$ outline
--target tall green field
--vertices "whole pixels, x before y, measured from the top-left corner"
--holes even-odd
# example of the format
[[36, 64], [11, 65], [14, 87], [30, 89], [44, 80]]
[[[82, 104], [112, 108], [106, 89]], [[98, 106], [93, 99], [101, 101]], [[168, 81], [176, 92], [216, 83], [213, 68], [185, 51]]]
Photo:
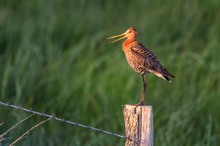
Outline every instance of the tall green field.
[[[153, 106], [154, 118], [154, 146], [218, 146], [220, 142], [220, 0], [179, 0], [154, 0], [141, 0], [137, 1], [131, 0], [124, 1], [120, 0], [113, 1], [109, 0], [104, 1], [98, 0], [89, 1], [83, 0], [19, 0], [8, 0], [0, 2], [0, 101], [22, 106], [26, 108], [50, 114], [73, 121], [124, 135], [124, 129], [122, 109], [123, 104], [138, 104], [141, 93], [142, 82], [141, 75], [133, 71], [127, 63], [121, 48], [121, 42], [106, 46], [106, 37], [124, 32], [129, 27], [135, 27], [139, 33], [139, 41], [152, 50], [160, 61], [176, 78], [169, 83], [151, 74], [147, 74], [147, 93], [146, 103]], [[52, 120], [51, 120], [32, 131], [20, 141], [16, 145], [49, 146], [110, 146], [114, 145], [123, 146], [126, 140]], [[10, 127], [29, 115], [28, 113], [0, 105], [0, 123], [4, 122], [0, 127], [0, 135]], [[22, 134], [45, 118], [35, 115], [8, 133], [0, 143], [0, 146], [8, 145]]]

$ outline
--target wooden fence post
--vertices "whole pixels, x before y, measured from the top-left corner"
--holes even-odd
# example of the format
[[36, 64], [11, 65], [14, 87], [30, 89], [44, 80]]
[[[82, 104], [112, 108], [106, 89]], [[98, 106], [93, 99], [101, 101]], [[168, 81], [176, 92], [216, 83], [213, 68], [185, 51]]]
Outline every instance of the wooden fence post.
[[129, 137], [126, 140], [125, 146], [153, 146], [153, 115], [152, 106], [143, 106], [129, 105], [125, 105], [123, 106], [123, 110], [125, 126], [126, 137]]

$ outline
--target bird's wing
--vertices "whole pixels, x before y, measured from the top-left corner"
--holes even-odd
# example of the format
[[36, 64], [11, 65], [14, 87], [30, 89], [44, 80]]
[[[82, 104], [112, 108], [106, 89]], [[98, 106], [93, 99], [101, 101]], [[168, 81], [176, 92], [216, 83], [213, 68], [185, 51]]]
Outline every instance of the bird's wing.
[[154, 54], [150, 49], [146, 48], [140, 43], [137, 44], [131, 47], [131, 51], [136, 55], [143, 59], [144, 63], [144, 65], [147, 71], [153, 73], [158, 76], [167, 79], [165, 80], [169, 80], [167, 76], [175, 77], [170, 73], [169, 73], [167, 69], [161, 65], [159, 61]]

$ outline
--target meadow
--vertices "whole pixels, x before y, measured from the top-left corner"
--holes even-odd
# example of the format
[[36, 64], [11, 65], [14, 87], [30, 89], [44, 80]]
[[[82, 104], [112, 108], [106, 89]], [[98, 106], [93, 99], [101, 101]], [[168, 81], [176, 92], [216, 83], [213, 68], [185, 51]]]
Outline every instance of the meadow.
[[[131, 26], [135, 27], [139, 33], [139, 41], [152, 50], [161, 62], [176, 78], [169, 83], [151, 74], [147, 74], [147, 104], [153, 106], [154, 118], [154, 146], [217, 146], [220, 142], [220, 59], [219, 55], [220, 37], [220, 0], [196, 0], [192, 1], [160, 0], [151, 1], [147, 0], [134, 1], [110, 0], [103, 1], [99, 0], [88, 1], [84, 0], [47, 0], [37, 0], [33, 1], [23, 0], [18, 1], [8, 0], [0, 2], [0, 101], [22, 106], [26, 108], [50, 114], [73, 121], [124, 135], [124, 129], [122, 109], [122, 105], [138, 103], [141, 92], [142, 82], [141, 75], [133, 71], [127, 63], [121, 48], [121, 42], [106, 46], [107, 42], [104, 38], [123, 32]], [[50, 120], [31, 132], [17, 144], [23, 146], [29, 145], [36, 146], [46, 145], [51, 146], [59, 145], [68, 146], [101, 146], [124, 145], [125, 140], [82, 128], [69, 125], [54, 120]], [[4, 122], [0, 127], [0, 135], [10, 127], [29, 115], [28, 113], [0, 105], [0, 123]], [[0, 144], [0, 146], [8, 145], [32, 126], [45, 119], [36, 115], [11, 131]]]

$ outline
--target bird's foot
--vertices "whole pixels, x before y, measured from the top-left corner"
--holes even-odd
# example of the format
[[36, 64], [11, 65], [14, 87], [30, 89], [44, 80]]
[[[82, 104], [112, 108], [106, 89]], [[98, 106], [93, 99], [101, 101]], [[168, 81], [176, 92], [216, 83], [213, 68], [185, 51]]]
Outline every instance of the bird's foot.
[[141, 101], [137, 104], [135, 104], [136, 108], [138, 106], [144, 106], [144, 101]]

